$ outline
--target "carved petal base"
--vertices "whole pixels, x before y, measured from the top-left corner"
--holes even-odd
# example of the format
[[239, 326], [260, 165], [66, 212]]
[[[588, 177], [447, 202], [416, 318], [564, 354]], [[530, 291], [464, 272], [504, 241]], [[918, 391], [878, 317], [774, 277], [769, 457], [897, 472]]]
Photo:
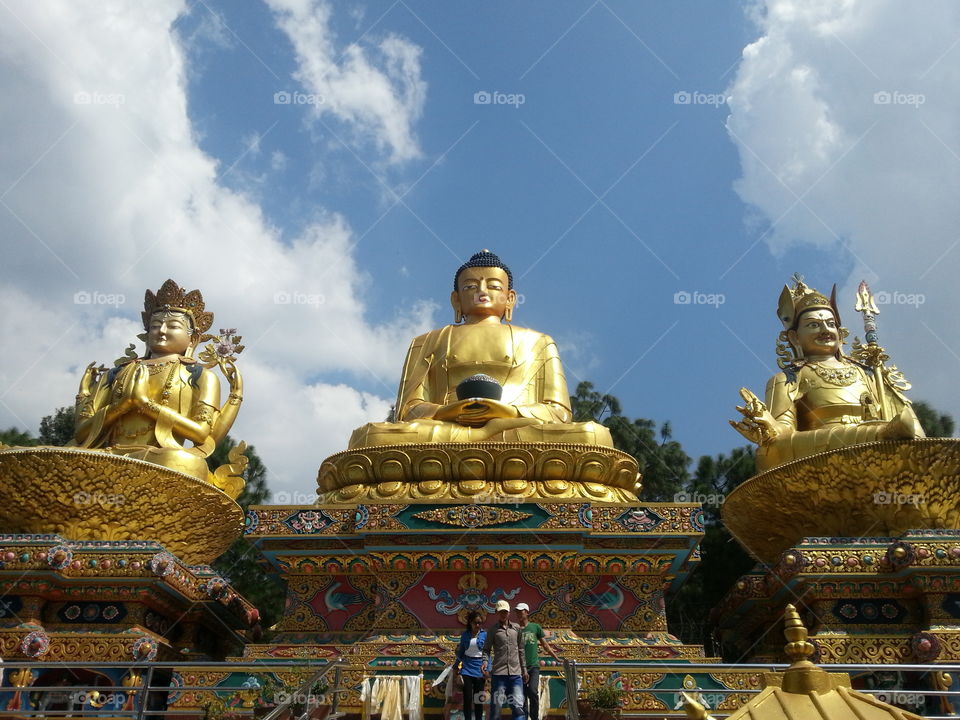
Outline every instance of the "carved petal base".
[[319, 504], [369, 502], [494, 502], [498, 500], [567, 499], [636, 503], [641, 484], [636, 461], [629, 455], [612, 448], [589, 445], [557, 445], [541, 443], [435, 443], [354, 448], [331, 456], [322, 463], [318, 478]]
[[153, 540], [191, 565], [208, 564], [225, 551], [243, 529], [243, 510], [223, 492], [205, 482], [152, 463], [100, 452], [71, 448], [41, 447], [0, 450], [0, 525], [7, 533], [56, 534], [72, 540]]
[[960, 496], [955, 487], [960, 472], [960, 439], [923, 439], [867, 443], [822, 453], [792, 462], [758, 475], [742, 484], [727, 497], [722, 509], [723, 521], [744, 548], [758, 559], [770, 563], [805, 537], [822, 536], [897, 536], [910, 529], [960, 528]]

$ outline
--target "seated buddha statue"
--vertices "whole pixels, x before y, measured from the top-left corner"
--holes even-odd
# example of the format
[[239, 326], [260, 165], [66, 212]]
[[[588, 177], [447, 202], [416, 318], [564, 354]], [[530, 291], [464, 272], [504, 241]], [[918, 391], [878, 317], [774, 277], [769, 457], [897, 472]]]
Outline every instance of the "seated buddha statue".
[[[878, 360], [868, 365], [867, 346], [855, 347], [854, 358], [841, 352], [848, 331], [840, 325], [835, 289], [830, 299], [809, 287], [796, 275], [794, 288], [784, 287], [779, 301], [778, 316], [784, 327], [778, 346], [780, 371], [767, 383], [765, 404], [746, 388], [740, 390], [746, 406], [737, 408], [745, 419], [730, 424], [747, 438], [758, 444], [757, 467], [761, 472], [810, 455], [851, 445], [886, 439], [907, 439], [925, 436], [909, 401], [902, 392], [910, 387], [894, 367], [886, 367]], [[874, 359], [884, 350], [873, 343]]]
[[[91, 363], [82, 377], [76, 405], [75, 445], [148, 461], [211, 482], [235, 497], [243, 487], [241, 479], [208, 472], [206, 459], [233, 424], [242, 400], [242, 382], [231, 355], [243, 348], [233, 344], [239, 337], [220, 342], [228, 348], [226, 353], [219, 351], [202, 363], [192, 356], [197, 345], [212, 337], [205, 334], [213, 323], [213, 313], [207, 312], [199, 290], [188, 292], [168, 279], [156, 294], [146, 291], [143, 317], [146, 351], [143, 357], [135, 357], [131, 350], [108, 371]], [[218, 364], [227, 376], [231, 388], [227, 402], [220, 407], [220, 379], [208, 368]]]
[[[406, 355], [395, 410], [396, 422], [370, 423], [354, 430], [348, 447], [419, 443], [520, 442], [545, 442], [613, 446], [608, 428], [595, 422], [573, 423], [568, 388], [555, 342], [545, 334], [510, 324], [517, 300], [511, 270], [494, 254], [486, 250], [475, 254], [455, 272], [451, 300], [456, 322], [414, 338]], [[501, 387], [500, 397], [458, 397], [458, 386], [474, 378], [485, 375], [481, 382]]]

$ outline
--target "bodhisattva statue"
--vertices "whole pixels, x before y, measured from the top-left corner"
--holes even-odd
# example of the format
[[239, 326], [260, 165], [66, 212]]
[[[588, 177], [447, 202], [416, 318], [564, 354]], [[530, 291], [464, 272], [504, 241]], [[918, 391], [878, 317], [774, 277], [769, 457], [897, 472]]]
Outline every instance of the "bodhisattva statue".
[[[206, 334], [213, 322], [213, 313], [207, 312], [199, 289], [188, 292], [168, 279], [156, 294], [147, 290], [142, 318], [146, 332], [139, 337], [146, 342], [146, 355], [137, 358], [132, 349], [109, 370], [91, 363], [82, 377], [76, 403], [75, 445], [148, 461], [210, 482], [236, 498], [244, 484], [237, 476], [245, 464], [244, 443], [238, 444], [230, 456], [231, 465], [222, 466], [216, 473], [209, 473], [206, 460], [235, 421], [242, 399], [243, 383], [233, 357], [243, 349], [234, 330], [221, 330], [221, 338]], [[218, 364], [231, 386], [226, 404], [220, 405], [220, 380], [210, 369]], [[192, 356], [199, 343], [212, 339], [216, 342], [201, 353], [199, 360]]]
[[[568, 388], [555, 342], [545, 334], [510, 324], [517, 300], [511, 272], [498, 256], [486, 250], [476, 253], [456, 271], [451, 299], [456, 322], [415, 338], [407, 353], [395, 408], [397, 422], [370, 423], [353, 431], [349, 448], [416, 443], [519, 442], [559, 443], [613, 446], [609, 429], [595, 422], [573, 423]], [[464, 396], [464, 381], [477, 382], [474, 387], [501, 385], [501, 398]]]
[[922, 438], [924, 434], [910, 403], [903, 393], [909, 386], [894, 366], [884, 366], [882, 362], [888, 358], [876, 343], [873, 315], [877, 311], [866, 285], [862, 283], [856, 309], [865, 313], [866, 345], [855, 342], [853, 356], [845, 355], [841, 350], [848, 331], [841, 326], [834, 292], [830, 299], [805, 285], [798, 275], [793, 288], [783, 287], [777, 313], [785, 329], [780, 335], [777, 350], [782, 371], [768, 381], [765, 404], [746, 388], [740, 390], [746, 405], [737, 408], [745, 419], [730, 424], [748, 439], [758, 444], [757, 467], [761, 472], [794, 460], [825, 451], [878, 440]]

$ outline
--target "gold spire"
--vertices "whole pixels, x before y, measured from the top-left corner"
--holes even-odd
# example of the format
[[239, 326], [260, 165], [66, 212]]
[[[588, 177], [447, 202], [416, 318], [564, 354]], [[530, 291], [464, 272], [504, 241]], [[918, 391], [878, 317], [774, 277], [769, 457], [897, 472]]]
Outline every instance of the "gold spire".
[[785, 646], [784, 651], [790, 661], [795, 664], [805, 661], [810, 664], [809, 659], [815, 653], [815, 647], [807, 641], [808, 631], [801, 621], [799, 613], [794, 605], [788, 604], [785, 609], [784, 618], [784, 635], [788, 642]]

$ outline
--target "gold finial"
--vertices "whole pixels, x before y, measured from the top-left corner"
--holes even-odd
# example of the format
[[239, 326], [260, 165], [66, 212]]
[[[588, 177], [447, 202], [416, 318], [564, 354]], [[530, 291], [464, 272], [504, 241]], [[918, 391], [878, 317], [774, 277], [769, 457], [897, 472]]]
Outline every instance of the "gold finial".
[[813, 656], [815, 649], [813, 645], [807, 641], [808, 632], [801, 620], [795, 605], [787, 604], [784, 615], [784, 635], [788, 642], [785, 646], [785, 653], [792, 663], [807, 661]]

